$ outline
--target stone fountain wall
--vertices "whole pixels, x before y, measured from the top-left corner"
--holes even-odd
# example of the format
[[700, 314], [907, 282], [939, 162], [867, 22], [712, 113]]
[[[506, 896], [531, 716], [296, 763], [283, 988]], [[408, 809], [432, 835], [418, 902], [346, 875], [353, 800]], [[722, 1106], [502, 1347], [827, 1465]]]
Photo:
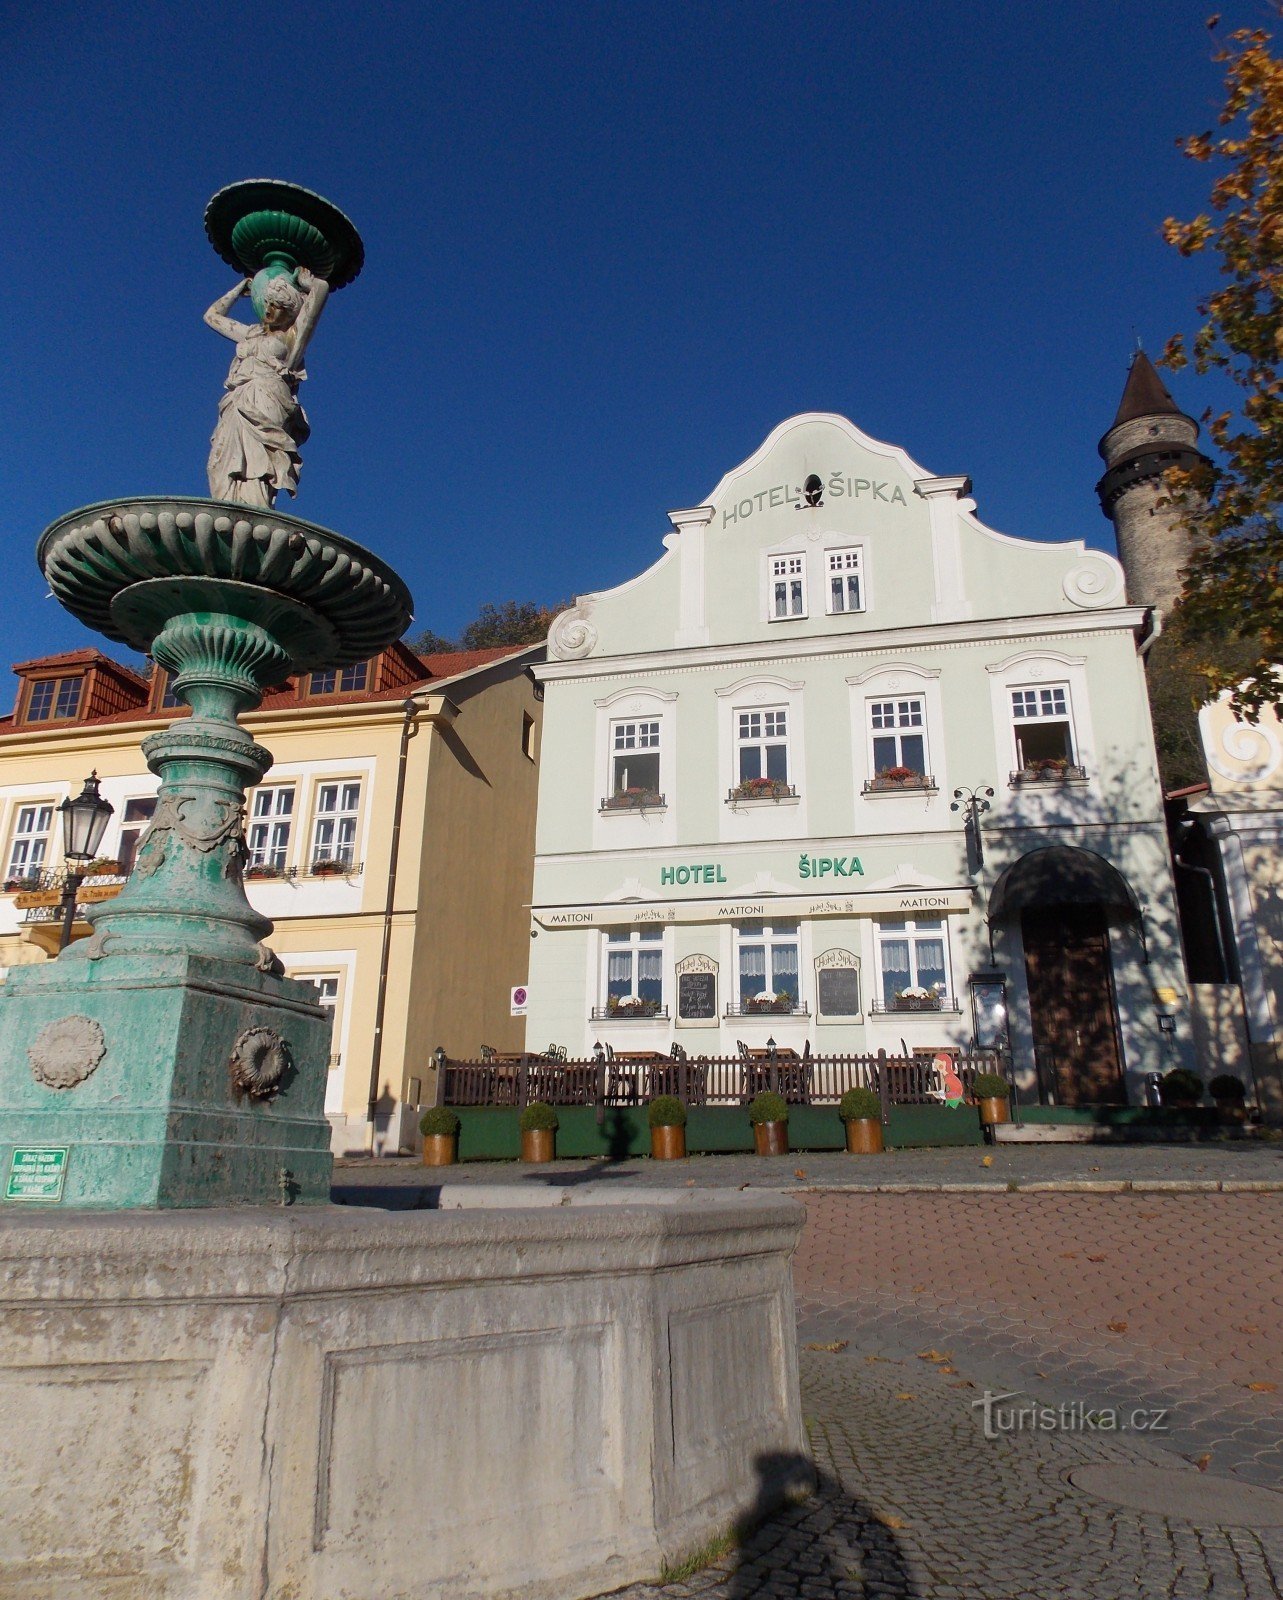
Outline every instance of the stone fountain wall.
[[738, 1196], [714, 1206], [651, 1205], [403, 1214], [341, 1208], [12, 1216], [0, 1236], [0, 1411], [6, 1419], [6, 1449], [0, 1453], [0, 1598], [56, 1600], [421, 1600], [576, 1600], [655, 1574], [796, 1480], [803, 1435], [799, 1411], [790, 1259], [804, 1215], [795, 1201]]

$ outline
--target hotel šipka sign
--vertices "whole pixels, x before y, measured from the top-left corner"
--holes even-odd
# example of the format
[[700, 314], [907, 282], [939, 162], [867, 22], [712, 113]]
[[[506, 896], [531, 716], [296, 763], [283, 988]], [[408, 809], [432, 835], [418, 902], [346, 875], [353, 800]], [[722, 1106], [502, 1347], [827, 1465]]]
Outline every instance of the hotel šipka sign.
[[[825, 477], [819, 473], [823, 486], [819, 503], [846, 499], [907, 507], [908, 502], [902, 485], [893, 481], [858, 477], [839, 469]], [[766, 509], [790, 506], [800, 510], [806, 506], [802, 487], [785, 482], [743, 495], [722, 509], [720, 524], [722, 528], [743, 522]]]

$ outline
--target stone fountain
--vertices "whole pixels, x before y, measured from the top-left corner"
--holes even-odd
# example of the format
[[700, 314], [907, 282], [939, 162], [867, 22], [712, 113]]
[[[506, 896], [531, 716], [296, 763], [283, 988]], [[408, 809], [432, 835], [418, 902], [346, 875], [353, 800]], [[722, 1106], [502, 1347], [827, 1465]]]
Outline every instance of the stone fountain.
[[[192, 712], [142, 744], [148, 765], [161, 779], [155, 815], [122, 894], [88, 912], [93, 934], [50, 963], [14, 971], [0, 1004], [0, 1162], [10, 1170], [14, 1149], [62, 1148], [62, 1204], [122, 1207], [328, 1199], [332, 1164], [323, 1104], [330, 1026], [310, 987], [286, 978], [266, 942], [273, 925], [250, 907], [243, 888], [245, 791], [269, 770], [272, 756], [239, 725], [238, 715], [259, 706], [265, 688], [296, 672], [365, 660], [400, 636], [413, 615], [410, 592], [383, 562], [350, 540], [273, 508], [277, 491], [298, 481], [298, 444], [307, 434], [297, 396], [305, 348], [330, 290], [351, 281], [362, 263], [360, 236], [342, 213], [306, 189], [260, 180], [219, 191], [207, 210], [207, 230], [220, 252], [250, 275], [212, 307], [205, 320], [238, 342], [209, 461], [214, 499], [146, 495], [92, 505], [56, 520], [38, 541], [38, 562], [53, 595], [88, 627], [153, 658], [172, 675], [175, 695]], [[223, 314], [245, 292], [260, 314], [258, 327]]]
[[[286, 673], [362, 660], [397, 638], [410, 619], [411, 597], [394, 573], [355, 543], [275, 509], [278, 492], [296, 488], [308, 426], [297, 398], [303, 354], [328, 296], [360, 269], [360, 239], [341, 212], [303, 189], [261, 181], [220, 191], [205, 214], [211, 240], [246, 276], [209, 308], [205, 321], [236, 344], [208, 460], [212, 499], [140, 496], [93, 505], [55, 521], [39, 542], [40, 568], [57, 599], [103, 635], [154, 655], [191, 711], [142, 746], [161, 782], [156, 812], [124, 891], [91, 912], [92, 934], [48, 964], [13, 970], [0, 998], [0, 1390], [7, 1444], [0, 1454], [0, 1599], [148, 1600], [577, 1600], [653, 1574], [809, 1482], [798, 1396], [790, 1262], [802, 1211], [791, 1199], [682, 1190], [661, 1203], [519, 1182], [405, 1214], [327, 1205], [331, 1164], [323, 1101], [329, 1026], [307, 987], [285, 978], [242, 888], [244, 795], [272, 760], [237, 722]], [[228, 314], [248, 294], [258, 325]]]

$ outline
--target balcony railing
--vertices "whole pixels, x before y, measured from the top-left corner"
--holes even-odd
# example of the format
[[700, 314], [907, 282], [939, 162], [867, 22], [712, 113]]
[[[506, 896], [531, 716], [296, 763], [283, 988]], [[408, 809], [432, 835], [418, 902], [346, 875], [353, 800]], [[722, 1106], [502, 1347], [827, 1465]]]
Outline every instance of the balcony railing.
[[267, 863], [250, 863], [245, 866], [243, 875], [246, 881], [256, 883], [286, 881], [291, 881], [302, 878], [341, 877], [349, 879], [361, 875], [365, 863], [337, 861], [332, 858], [317, 858], [309, 866], [281, 868]]
[[1010, 786], [1014, 788], [1055, 785], [1069, 783], [1085, 783], [1087, 775], [1084, 767], [1069, 763], [1048, 762], [1029, 766], [1010, 772]]

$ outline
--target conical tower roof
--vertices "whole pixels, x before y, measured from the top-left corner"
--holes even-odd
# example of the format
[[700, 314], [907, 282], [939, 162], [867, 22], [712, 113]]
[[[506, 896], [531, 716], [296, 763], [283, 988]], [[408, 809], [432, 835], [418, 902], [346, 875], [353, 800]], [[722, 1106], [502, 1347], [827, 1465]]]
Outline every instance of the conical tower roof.
[[1118, 410], [1111, 427], [1145, 416], [1166, 414], [1180, 416], [1184, 415], [1167, 390], [1152, 362], [1143, 350], [1138, 350], [1132, 360]]

